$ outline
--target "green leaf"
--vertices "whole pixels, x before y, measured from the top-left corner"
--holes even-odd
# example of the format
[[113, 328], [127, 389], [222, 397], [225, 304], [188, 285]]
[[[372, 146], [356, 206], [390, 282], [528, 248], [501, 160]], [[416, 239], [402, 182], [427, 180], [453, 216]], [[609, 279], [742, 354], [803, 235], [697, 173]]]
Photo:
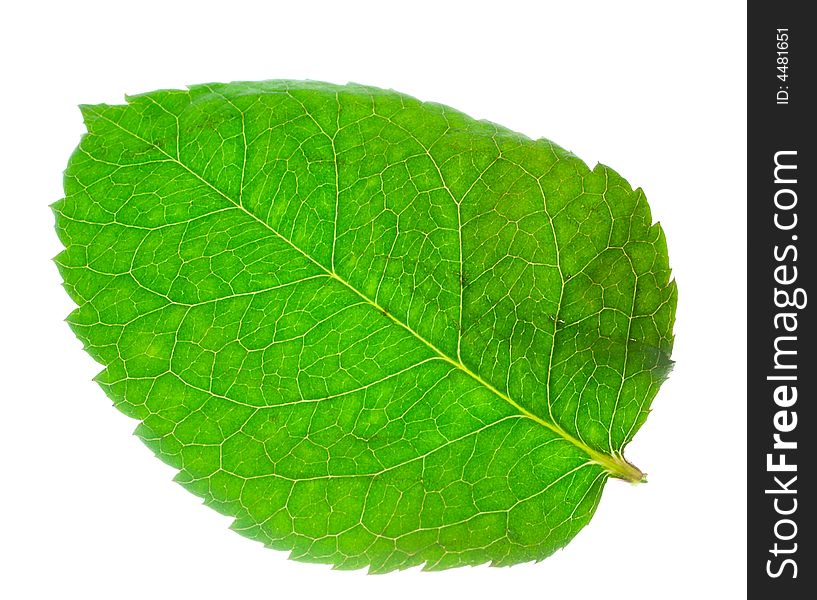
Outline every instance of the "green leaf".
[[645, 196], [604, 165], [593, 168], [547, 140], [534, 141], [489, 122], [391, 91], [311, 82], [272, 81], [197, 86], [130, 97], [126, 106], [82, 106], [87, 130], [65, 173], [65, 197], [53, 206], [64, 251], [56, 258], [68, 292], [78, 305], [68, 320], [89, 353], [105, 367], [96, 379], [120, 411], [141, 421], [136, 432], [160, 458], [179, 470], [177, 481], [234, 520], [233, 529], [297, 559], [381, 572], [418, 565], [436, 569], [484, 563], [503, 565], [542, 559], [563, 546], [590, 520], [609, 476], [640, 482], [644, 475], [622, 457], [622, 450], [644, 422], [652, 399], [669, 371], [676, 297], [662, 230], [652, 220]]

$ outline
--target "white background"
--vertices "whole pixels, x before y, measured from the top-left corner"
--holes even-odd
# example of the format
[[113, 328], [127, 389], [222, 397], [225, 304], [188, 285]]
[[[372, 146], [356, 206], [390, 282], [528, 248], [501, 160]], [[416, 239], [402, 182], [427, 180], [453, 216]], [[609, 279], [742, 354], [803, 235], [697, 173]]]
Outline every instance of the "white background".
[[[741, 598], [745, 596], [745, 8], [742, 2], [461, 2], [267, 2], [20, 2], [0, 14], [2, 211], [0, 215], [0, 402], [0, 597], [9, 599], [246, 598], [494, 598], [507, 596], [594, 598]], [[61, 197], [62, 170], [83, 129], [77, 103], [122, 102], [123, 95], [199, 82], [287, 78], [366, 83], [441, 102], [535, 137], [546, 136], [592, 163], [604, 161], [646, 192], [655, 218], [663, 223], [679, 291], [674, 372], [657, 397], [650, 418], [627, 451], [628, 458], [650, 474], [647, 486], [610, 481], [594, 519], [567, 548], [541, 563], [501, 569], [483, 567], [424, 574], [418, 570], [375, 576], [295, 562], [227, 530], [228, 521], [170, 480], [175, 473], [131, 435], [136, 423], [118, 413], [91, 379], [99, 370], [61, 320], [73, 309], [50, 259], [60, 250], [48, 204]]]

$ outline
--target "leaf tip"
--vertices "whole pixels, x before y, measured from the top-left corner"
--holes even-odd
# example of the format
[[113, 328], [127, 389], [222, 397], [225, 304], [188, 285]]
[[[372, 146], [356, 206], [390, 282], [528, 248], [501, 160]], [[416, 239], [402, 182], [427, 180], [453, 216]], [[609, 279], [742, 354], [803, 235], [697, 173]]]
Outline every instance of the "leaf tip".
[[99, 105], [85, 104], [79, 104], [78, 107], [83, 118], [83, 121], [86, 126], [87, 127], [96, 120], [99, 116], [97, 109]]

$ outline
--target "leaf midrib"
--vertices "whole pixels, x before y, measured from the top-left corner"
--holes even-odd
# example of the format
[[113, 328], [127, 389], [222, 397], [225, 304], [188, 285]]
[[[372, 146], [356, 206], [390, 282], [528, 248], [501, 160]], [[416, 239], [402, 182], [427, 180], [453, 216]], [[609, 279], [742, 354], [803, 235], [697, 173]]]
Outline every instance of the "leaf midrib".
[[327, 268], [262, 219], [234, 200], [191, 168], [156, 144], [127, 129], [107, 116], [94, 110], [94, 114], [120, 130], [159, 152], [172, 162], [178, 165], [231, 204], [262, 225], [321, 270], [326, 275], [343, 285], [380, 313], [388, 317], [392, 322], [401, 327], [430, 349], [442, 359], [461, 371], [516, 409], [520, 414], [545, 427], [586, 453], [592, 461], [604, 468], [608, 475], [635, 483], [645, 481], [645, 476], [638, 468], [626, 461], [619, 452], [610, 455], [597, 451], [567, 432], [557, 424], [546, 421], [528, 410], [473, 371], [462, 362], [451, 357], [408, 325], [397, 318], [383, 307], [358, 290], [333, 270]]

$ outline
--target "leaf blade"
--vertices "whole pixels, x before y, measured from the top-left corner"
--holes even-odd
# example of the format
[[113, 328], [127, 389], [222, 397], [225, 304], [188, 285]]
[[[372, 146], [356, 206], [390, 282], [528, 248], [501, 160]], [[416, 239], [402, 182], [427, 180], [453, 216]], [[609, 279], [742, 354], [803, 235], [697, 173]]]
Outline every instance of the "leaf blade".
[[[477, 122], [448, 108], [373, 88], [292, 82], [193, 86], [189, 92], [159, 92], [133, 97], [122, 107], [84, 107], [88, 131], [66, 171], [66, 198], [56, 208], [58, 230], [66, 249], [58, 263], [79, 305], [71, 324], [93, 356], [107, 368], [98, 379], [121, 410], [143, 421], [138, 434], [165, 460], [179, 469], [181, 483], [236, 519], [236, 529], [271, 546], [290, 549], [296, 558], [382, 571], [422, 564], [434, 568], [486, 562], [505, 564], [542, 558], [566, 543], [591, 518], [608, 473], [639, 479], [621, 457], [668, 369], [675, 293], [660, 227], [652, 224], [644, 196], [604, 166], [593, 170], [548, 141], [534, 142], [487, 122]], [[539, 452], [541, 460], [511, 484], [481, 463], [464, 479], [470, 456], [500, 456], [506, 479]], [[290, 481], [292, 501], [273, 500]], [[574, 379], [581, 377], [593, 389], [576, 392]], [[361, 497], [360, 479], [374, 482]], [[367, 508], [372, 496], [380, 498], [377, 510]], [[279, 510], [267, 516], [264, 501]], [[425, 502], [438, 507], [424, 515]]]

